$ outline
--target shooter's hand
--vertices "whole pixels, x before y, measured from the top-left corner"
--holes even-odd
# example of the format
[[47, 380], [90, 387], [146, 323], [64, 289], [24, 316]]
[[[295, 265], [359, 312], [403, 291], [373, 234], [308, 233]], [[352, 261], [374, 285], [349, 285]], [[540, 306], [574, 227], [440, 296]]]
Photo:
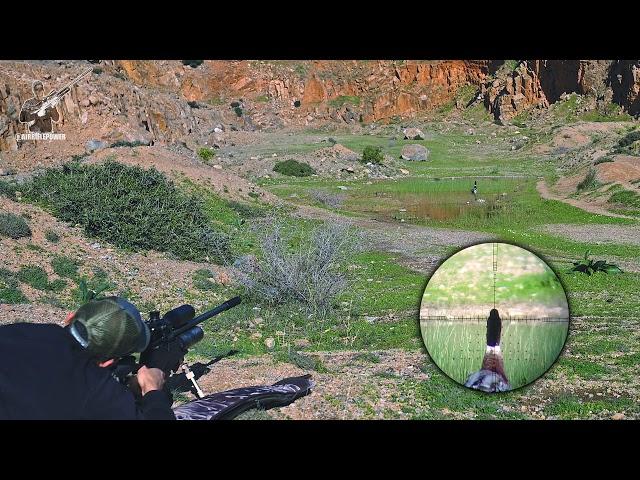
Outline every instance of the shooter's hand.
[[149, 368], [143, 365], [138, 371], [136, 376], [138, 385], [139, 385], [142, 395], [144, 395], [150, 391], [156, 390], [160, 390], [163, 388], [165, 381], [165, 375], [163, 371], [157, 368]]

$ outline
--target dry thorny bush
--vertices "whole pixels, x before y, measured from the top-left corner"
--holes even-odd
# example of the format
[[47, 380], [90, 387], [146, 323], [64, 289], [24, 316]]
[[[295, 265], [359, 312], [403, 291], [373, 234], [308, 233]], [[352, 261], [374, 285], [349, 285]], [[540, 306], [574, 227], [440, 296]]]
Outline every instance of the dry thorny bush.
[[342, 194], [338, 194], [321, 190], [314, 190], [310, 192], [310, 197], [328, 207], [337, 209], [341, 207], [347, 195]]
[[330, 312], [336, 300], [349, 288], [351, 282], [346, 264], [360, 248], [360, 236], [353, 228], [345, 224], [326, 222], [305, 233], [302, 229], [274, 218], [260, 220], [256, 227], [260, 250], [258, 257], [245, 257], [236, 262], [239, 282], [255, 297], [270, 304], [283, 303], [294, 301], [303, 304], [309, 312], [324, 317]]

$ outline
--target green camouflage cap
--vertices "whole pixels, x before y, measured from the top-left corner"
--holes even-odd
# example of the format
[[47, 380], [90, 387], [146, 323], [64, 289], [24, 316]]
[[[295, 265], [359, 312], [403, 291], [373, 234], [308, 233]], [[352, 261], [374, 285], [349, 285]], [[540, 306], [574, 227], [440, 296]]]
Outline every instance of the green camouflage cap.
[[127, 301], [119, 297], [109, 297], [104, 299], [89, 302], [78, 309], [69, 328], [72, 335], [92, 356], [102, 360], [121, 357], [136, 352], [142, 352], [148, 345], [150, 338], [150, 332], [146, 324], [142, 319], [140, 313], [137, 308]]

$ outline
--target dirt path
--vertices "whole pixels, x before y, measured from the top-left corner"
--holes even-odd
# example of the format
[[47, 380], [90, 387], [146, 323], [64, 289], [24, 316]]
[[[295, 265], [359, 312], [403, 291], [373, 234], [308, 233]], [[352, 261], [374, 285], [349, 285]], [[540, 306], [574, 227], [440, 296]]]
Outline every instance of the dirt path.
[[636, 245], [640, 246], [640, 226], [632, 225], [618, 225], [608, 224], [598, 225], [597, 229], [590, 225], [558, 224], [549, 224], [541, 227], [540, 230], [554, 235], [558, 235], [573, 240], [578, 239], [582, 241], [597, 244], [619, 244]]
[[327, 220], [351, 224], [363, 232], [371, 248], [399, 255], [399, 260], [401, 264], [421, 273], [430, 273], [440, 263], [445, 253], [453, 248], [459, 248], [480, 242], [495, 240], [493, 234], [460, 230], [436, 228], [404, 223], [397, 223], [381, 221], [360, 217], [348, 217], [317, 207], [298, 205], [297, 215], [304, 218], [318, 220]]
[[631, 219], [634, 219], [634, 217], [613, 213], [600, 206], [578, 199], [564, 198], [552, 192], [544, 180], [540, 180], [536, 186], [538, 192], [543, 199], [560, 201], [578, 208], [590, 213], [611, 217]]

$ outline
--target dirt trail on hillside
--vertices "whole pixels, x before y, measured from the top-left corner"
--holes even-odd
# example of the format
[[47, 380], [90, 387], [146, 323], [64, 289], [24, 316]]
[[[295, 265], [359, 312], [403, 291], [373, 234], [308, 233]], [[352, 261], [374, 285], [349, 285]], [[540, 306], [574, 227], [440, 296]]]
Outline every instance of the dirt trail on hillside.
[[540, 180], [536, 186], [538, 192], [543, 199], [559, 201], [581, 209], [587, 212], [600, 215], [619, 218], [634, 219], [634, 217], [613, 213], [600, 206], [581, 200], [562, 197], [552, 192], [544, 180]]

